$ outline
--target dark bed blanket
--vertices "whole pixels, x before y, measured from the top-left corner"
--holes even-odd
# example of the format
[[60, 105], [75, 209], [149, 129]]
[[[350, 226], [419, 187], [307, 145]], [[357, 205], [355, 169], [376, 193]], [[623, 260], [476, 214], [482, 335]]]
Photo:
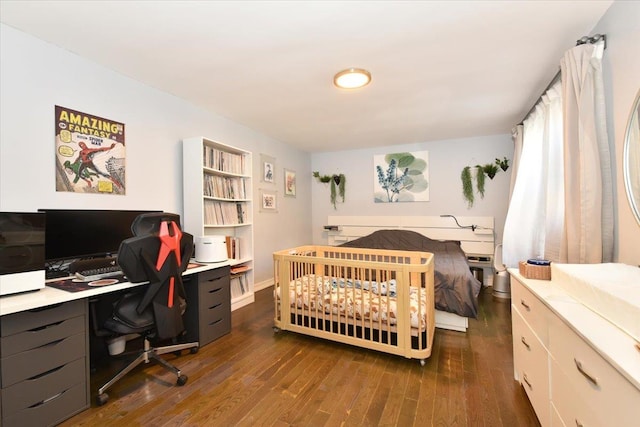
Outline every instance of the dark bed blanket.
[[381, 230], [368, 235], [340, 245], [346, 247], [398, 250], [409, 250], [429, 252], [434, 254], [435, 284], [435, 309], [454, 313], [466, 317], [477, 318], [477, 297], [482, 284], [474, 277], [469, 268], [465, 254], [462, 250], [458, 241], [440, 241], [430, 239], [416, 232], [405, 230]]

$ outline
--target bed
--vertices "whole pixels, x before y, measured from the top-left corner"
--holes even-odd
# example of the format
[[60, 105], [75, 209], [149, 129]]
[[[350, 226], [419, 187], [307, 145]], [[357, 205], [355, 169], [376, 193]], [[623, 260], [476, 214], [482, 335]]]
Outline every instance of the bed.
[[485, 279], [484, 284], [490, 287], [493, 278], [492, 261], [494, 246], [494, 217], [408, 216], [329, 216], [326, 228], [328, 245], [335, 246], [382, 249], [416, 250], [433, 253], [435, 261], [435, 306], [436, 327], [459, 331], [467, 331], [468, 319], [477, 317], [477, 297], [481, 287], [479, 280], [472, 274], [470, 267], [481, 271]]
[[422, 365], [431, 354], [435, 324], [435, 317], [433, 293], [434, 267], [433, 255], [425, 252], [415, 251], [382, 250], [324, 246], [301, 246], [274, 253], [274, 297], [275, 307], [274, 330], [286, 330], [420, 360]]

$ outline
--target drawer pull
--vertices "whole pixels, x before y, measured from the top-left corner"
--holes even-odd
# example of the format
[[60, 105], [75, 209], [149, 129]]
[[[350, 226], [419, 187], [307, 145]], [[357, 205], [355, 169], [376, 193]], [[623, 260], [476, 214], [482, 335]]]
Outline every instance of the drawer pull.
[[217, 289], [212, 289], [208, 291], [210, 294], [213, 293], [218, 292], [223, 289], [221, 288], [215, 288]]
[[527, 349], [528, 350], [530, 350], [530, 346], [526, 341], [525, 337], [523, 335], [521, 338], [521, 341]]
[[214, 321], [209, 323], [209, 326], [212, 326], [222, 321], [224, 319], [218, 319]]
[[221, 305], [223, 304], [221, 303], [217, 303], [219, 304], [214, 304], [213, 306], [209, 307], [210, 311], [212, 309], [214, 309], [220, 306]]
[[523, 374], [523, 380], [530, 389], [532, 390], [532, 386], [527, 377], [526, 374]]
[[45, 399], [30, 406], [29, 407], [30, 409], [38, 407], [47, 403], [62, 396], [65, 392], [66, 391], [63, 391]]
[[217, 278], [207, 279], [208, 282], [213, 282], [221, 280], [224, 277], [215, 277]]
[[574, 360], [576, 367], [581, 374], [590, 382], [595, 386], [598, 386], [597, 378], [594, 377], [584, 370], [582, 363], [575, 358], [574, 359]]
[[530, 311], [530, 306], [523, 300], [521, 300], [521, 304], [526, 310]]

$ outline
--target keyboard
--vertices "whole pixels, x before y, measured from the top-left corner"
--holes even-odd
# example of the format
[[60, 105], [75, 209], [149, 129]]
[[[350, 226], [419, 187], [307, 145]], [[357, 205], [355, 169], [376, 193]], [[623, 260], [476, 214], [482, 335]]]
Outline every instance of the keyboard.
[[80, 280], [87, 282], [93, 281], [105, 278], [115, 277], [124, 274], [122, 270], [116, 265], [110, 266], [84, 270], [75, 272], [75, 277]]

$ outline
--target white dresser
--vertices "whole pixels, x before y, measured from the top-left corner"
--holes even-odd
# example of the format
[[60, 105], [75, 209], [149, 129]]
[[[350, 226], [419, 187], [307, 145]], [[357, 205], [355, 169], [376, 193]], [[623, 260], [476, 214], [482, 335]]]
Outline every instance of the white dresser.
[[515, 269], [510, 269], [512, 298], [512, 327], [514, 354], [514, 378], [521, 383], [529, 398], [542, 426], [640, 426], [640, 351], [636, 347], [636, 342], [632, 337], [610, 322], [575, 300], [558, 286], [558, 282], [526, 279]]

